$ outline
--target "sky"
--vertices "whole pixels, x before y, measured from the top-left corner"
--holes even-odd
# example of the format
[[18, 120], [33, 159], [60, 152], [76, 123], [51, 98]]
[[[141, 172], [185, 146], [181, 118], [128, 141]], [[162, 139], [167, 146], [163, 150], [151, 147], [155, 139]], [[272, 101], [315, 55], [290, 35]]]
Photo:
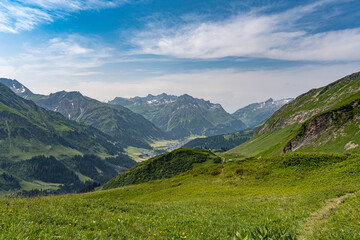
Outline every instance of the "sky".
[[16, 79], [36, 93], [47, 94], [63, 90], [70, 91], [79, 91], [85, 95], [102, 101], [120, 97], [130, 97], [166, 93], [176, 95], [187, 94], [220, 104], [231, 113], [247, 104], [264, 101], [271, 97], [277, 99], [295, 97], [313, 88], [321, 87], [349, 74], [360, 71], [360, 1], [356, 0], [290, 0], [141, 0], [0, 0], [0, 77]]

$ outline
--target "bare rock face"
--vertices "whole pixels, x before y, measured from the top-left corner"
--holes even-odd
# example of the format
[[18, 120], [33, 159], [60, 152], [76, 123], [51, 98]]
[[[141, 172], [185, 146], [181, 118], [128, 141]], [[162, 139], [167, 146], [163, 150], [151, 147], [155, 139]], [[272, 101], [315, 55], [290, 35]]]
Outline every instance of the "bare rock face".
[[307, 123], [303, 124], [302, 128], [302, 132], [301, 132], [287, 144], [283, 150], [283, 153], [286, 153], [294, 151], [302, 147], [307, 146], [313, 143], [314, 140], [318, 138], [318, 136], [325, 132], [332, 123], [333, 122], [334, 114], [332, 113], [328, 113], [312, 119], [312, 120]]
[[[330, 111], [326, 111], [311, 118], [307, 121], [303, 123], [295, 137], [292, 138], [286, 145], [283, 150], [283, 153], [293, 152], [302, 147], [305, 147], [310, 145], [324, 133], [330, 134], [334, 137], [343, 137], [342, 129], [345, 125], [358, 120], [360, 117], [360, 108], [359, 104], [360, 102], [360, 98], [352, 103]], [[344, 146], [344, 150], [349, 150], [357, 147], [357, 144], [350, 142]], [[321, 144], [325, 144], [327, 140], [321, 142]]]

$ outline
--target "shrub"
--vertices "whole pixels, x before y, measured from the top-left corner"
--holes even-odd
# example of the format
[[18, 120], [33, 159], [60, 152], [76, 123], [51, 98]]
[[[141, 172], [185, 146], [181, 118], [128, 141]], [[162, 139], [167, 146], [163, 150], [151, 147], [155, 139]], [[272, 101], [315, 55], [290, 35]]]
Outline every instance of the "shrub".
[[243, 168], [237, 168], [236, 170], [236, 174], [241, 175], [242, 175], [244, 171]]
[[217, 164], [217, 163], [221, 163], [222, 161], [223, 160], [219, 157], [214, 158], [214, 161], [213, 162]]

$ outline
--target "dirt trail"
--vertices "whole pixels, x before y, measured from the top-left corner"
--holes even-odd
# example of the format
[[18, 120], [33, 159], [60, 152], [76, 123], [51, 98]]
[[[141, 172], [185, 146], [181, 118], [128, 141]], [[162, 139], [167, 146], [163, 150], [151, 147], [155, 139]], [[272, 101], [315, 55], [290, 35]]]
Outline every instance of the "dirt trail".
[[319, 222], [323, 221], [329, 217], [330, 213], [336, 209], [339, 205], [343, 203], [345, 199], [358, 193], [360, 193], [360, 190], [355, 192], [346, 194], [337, 198], [331, 199], [327, 201], [323, 207], [316, 212], [314, 213], [305, 220], [303, 227], [303, 234], [298, 237], [299, 240], [304, 240], [309, 238], [313, 233], [315, 229], [315, 228]]

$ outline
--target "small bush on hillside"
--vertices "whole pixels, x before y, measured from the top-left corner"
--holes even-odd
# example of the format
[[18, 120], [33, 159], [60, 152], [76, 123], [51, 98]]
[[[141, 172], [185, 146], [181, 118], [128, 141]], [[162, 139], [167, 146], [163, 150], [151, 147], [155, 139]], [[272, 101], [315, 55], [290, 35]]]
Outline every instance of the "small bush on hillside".
[[217, 168], [215, 169], [214, 169], [209, 173], [214, 176], [215, 176], [220, 174], [221, 172], [221, 170]]
[[236, 174], [241, 175], [242, 175], [244, 171], [243, 168], [237, 168], [236, 170]]
[[222, 161], [223, 160], [219, 157], [214, 158], [214, 161], [213, 162], [217, 164], [217, 163], [221, 163]]

